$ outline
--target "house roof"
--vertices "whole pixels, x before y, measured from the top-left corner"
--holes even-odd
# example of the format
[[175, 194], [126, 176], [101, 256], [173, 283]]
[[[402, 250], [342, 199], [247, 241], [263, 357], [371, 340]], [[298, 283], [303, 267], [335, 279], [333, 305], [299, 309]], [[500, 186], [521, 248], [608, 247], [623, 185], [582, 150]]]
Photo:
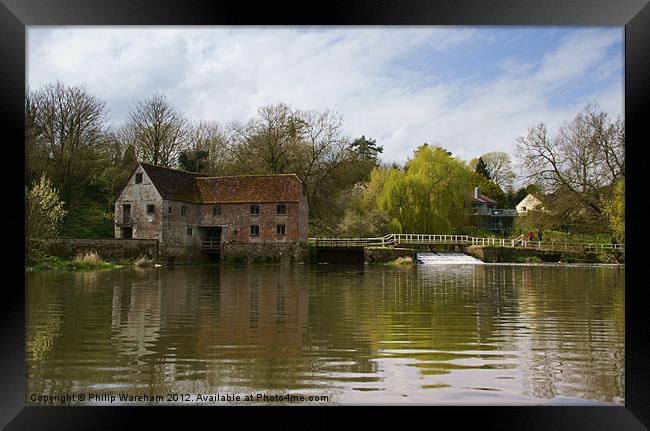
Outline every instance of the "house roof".
[[472, 195], [472, 203], [482, 203], [495, 204], [498, 202], [481, 194], [479, 197], [476, 197]]
[[196, 182], [202, 203], [234, 203], [257, 202], [298, 202], [303, 192], [303, 185], [296, 174], [269, 174], [265, 175], [252, 175], [196, 178]]
[[303, 183], [296, 174], [269, 174], [214, 177], [141, 163], [144, 169], [156, 188], [164, 199], [183, 201], [197, 203], [236, 203], [259, 202], [298, 202], [303, 192]]
[[163, 198], [164, 199], [192, 202], [196, 203], [200, 202], [196, 187], [195, 178], [205, 176], [205, 175], [178, 170], [144, 163], [140, 163], [147, 175]]
[[476, 187], [470, 199], [472, 204], [495, 204], [498, 202], [488, 197], [483, 195], [478, 187]]

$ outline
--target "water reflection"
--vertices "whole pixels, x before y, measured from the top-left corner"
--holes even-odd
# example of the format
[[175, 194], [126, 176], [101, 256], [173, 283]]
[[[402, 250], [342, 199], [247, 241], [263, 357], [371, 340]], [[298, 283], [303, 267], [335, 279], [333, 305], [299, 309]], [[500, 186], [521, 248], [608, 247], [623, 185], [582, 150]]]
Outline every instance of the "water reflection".
[[240, 393], [261, 392], [328, 395], [336, 403], [516, 404], [587, 400], [622, 404], [624, 400], [624, 270], [619, 267], [467, 265], [394, 268], [367, 266], [180, 267], [150, 270], [28, 274], [27, 301], [27, 395], [72, 391], [93, 391], [97, 393]]

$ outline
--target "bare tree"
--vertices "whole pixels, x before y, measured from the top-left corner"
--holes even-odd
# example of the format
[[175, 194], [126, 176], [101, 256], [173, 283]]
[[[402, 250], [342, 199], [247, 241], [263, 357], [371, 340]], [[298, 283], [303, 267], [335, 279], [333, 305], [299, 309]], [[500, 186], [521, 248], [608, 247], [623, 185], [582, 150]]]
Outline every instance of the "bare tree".
[[495, 151], [486, 153], [481, 156], [490, 174], [491, 180], [503, 190], [511, 189], [516, 176], [512, 168], [510, 156], [507, 153]]
[[232, 168], [234, 156], [231, 146], [231, 139], [223, 128], [216, 122], [211, 122], [201, 121], [191, 125], [189, 135], [189, 140], [192, 152], [203, 151], [208, 153], [206, 171], [207, 172], [214, 175], [227, 175], [233, 173], [233, 168]]
[[244, 124], [238, 123], [231, 124], [229, 129], [232, 139], [231, 150], [237, 173], [296, 173], [304, 183], [309, 204], [312, 224], [316, 224], [323, 220], [330, 224], [338, 215], [332, 214], [338, 210], [334, 202], [341, 189], [350, 186], [346, 181], [350, 175], [352, 154], [349, 150], [350, 140], [343, 135], [342, 120], [339, 116], [328, 111], [305, 111], [295, 110], [284, 104], [262, 106], [258, 111], [257, 115]]
[[188, 145], [188, 121], [171, 106], [164, 94], [156, 94], [150, 98], [136, 103], [127, 123], [127, 127], [133, 135], [136, 154], [139, 161], [167, 167], [171, 167], [176, 164], [178, 156]]
[[89, 93], [84, 87], [78, 86], [70, 87], [58, 82], [44, 86], [42, 89], [30, 93], [30, 111], [32, 132], [39, 134], [37, 138], [46, 148], [49, 168], [56, 187], [60, 189], [62, 198], [68, 205], [80, 199], [88, 178], [93, 178], [94, 162], [101, 154], [101, 150], [107, 138], [106, 116], [107, 112], [104, 102]]
[[522, 167], [528, 171], [527, 178], [543, 185], [550, 191], [562, 191], [570, 194], [575, 202], [593, 210], [597, 215], [601, 214], [603, 201], [609, 197], [614, 183], [618, 178], [624, 177], [624, 138], [623, 123], [620, 119], [613, 122], [609, 121], [606, 113], [599, 111], [598, 105], [590, 104], [571, 121], [563, 125], [554, 140], [549, 137], [546, 126], [542, 123], [530, 128], [526, 136], [518, 138], [517, 156], [521, 161]]
[[106, 151], [110, 158], [113, 164], [120, 164], [122, 161], [126, 153], [130, 149], [134, 150], [135, 148], [136, 137], [133, 129], [126, 124], [110, 129], [109, 138], [106, 147]]
[[253, 166], [258, 172], [273, 173], [280, 173], [287, 172], [293, 164], [301, 132], [304, 127], [304, 123], [288, 105], [283, 104], [261, 106], [258, 110], [257, 115], [244, 124], [238, 123], [231, 124], [230, 128], [234, 141], [234, 154], [239, 162], [249, 166]]
[[305, 111], [298, 113], [302, 125], [301, 132], [302, 149], [299, 153], [299, 164], [297, 168], [297, 173], [306, 185], [308, 199], [312, 200], [322, 193], [327, 194], [329, 188], [325, 186], [328, 182], [334, 181], [339, 177], [336, 173], [352, 155], [348, 150], [350, 140], [343, 135], [341, 117], [328, 111]]
[[25, 159], [26, 163], [25, 178], [25, 185], [28, 185], [37, 179], [45, 172], [48, 164], [48, 153], [47, 144], [44, 140], [42, 135], [38, 129], [37, 122], [37, 111], [32, 92], [27, 92], [25, 99]]

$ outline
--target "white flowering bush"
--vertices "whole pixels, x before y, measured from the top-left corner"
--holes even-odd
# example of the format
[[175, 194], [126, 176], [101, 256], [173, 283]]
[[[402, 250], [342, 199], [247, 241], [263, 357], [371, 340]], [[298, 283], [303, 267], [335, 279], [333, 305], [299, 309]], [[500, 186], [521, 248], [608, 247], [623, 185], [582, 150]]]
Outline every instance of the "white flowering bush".
[[47, 237], [56, 236], [67, 213], [64, 208], [64, 204], [60, 199], [58, 190], [54, 188], [50, 180], [43, 174], [39, 180], [33, 182], [27, 190], [25, 200], [26, 234], [27, 240]]

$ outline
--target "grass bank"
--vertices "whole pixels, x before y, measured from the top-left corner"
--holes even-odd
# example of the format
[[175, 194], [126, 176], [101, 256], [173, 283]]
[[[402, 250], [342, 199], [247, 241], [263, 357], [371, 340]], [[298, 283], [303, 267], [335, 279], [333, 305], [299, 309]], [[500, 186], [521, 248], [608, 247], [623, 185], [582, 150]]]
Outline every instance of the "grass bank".
[[134, 261], [126, 261], [112, 262], [103, 260], [96, 252], [91, 251], [76, 256], [72, 259], [65, 258], [43, 254], [39, 254], [35, 256], [31, 256], [26, 263], [26, 271], [30, 272], [35, 271], [67, 271], [90, 270], [97, 270], [120, 269], [126, 267], [140, 267], [161, 266], [152, 259], [144, 257], [140, 257]]
[[473, 256], [485, 262], [492, 263], [539, 263], [543, 262], [564, 263], [615, 263], [620, 264], [625, 262], [624, 252], [611, 250], [574, 251], [542, 250], [538, 250], [531, 248], [518, 248], [487, 246], [469, 246], [464, 248], [464, 252]]

